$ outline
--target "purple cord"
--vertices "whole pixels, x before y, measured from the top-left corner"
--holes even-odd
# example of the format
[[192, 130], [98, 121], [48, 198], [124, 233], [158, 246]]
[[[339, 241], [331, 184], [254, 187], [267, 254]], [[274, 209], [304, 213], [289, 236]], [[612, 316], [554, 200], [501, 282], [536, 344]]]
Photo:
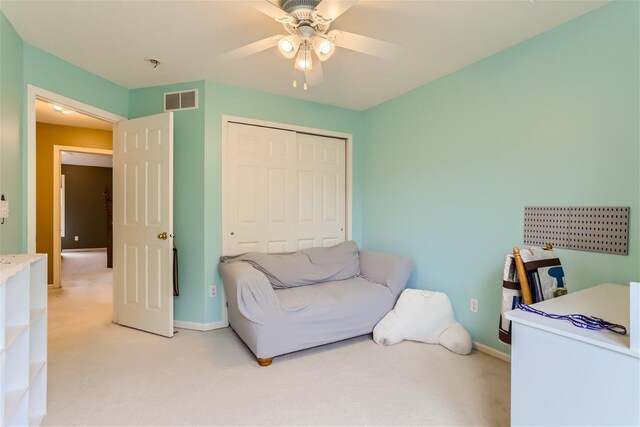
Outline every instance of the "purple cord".
[[524, 303], [518, 303], [518, 309], [554, 319], [570, 321], [574, 326], [590, 330], [601, 330], [605, 329], [621, 335], [627, 335], [627, 330], [623, 325], [615, 324], [606, 321], [600, 318], [578, 314], [559, 315], [547, 313], [536, 309]]

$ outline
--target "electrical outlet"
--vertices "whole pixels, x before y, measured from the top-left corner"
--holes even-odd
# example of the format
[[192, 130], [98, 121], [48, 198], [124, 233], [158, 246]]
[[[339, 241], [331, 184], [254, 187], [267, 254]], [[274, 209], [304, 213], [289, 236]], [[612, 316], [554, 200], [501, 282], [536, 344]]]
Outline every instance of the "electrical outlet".
[[476, 298], [472, 298], [470, 301], [470, 311], [474, 313], [478, 313], [478, 301]]
[[74, 236], [74, 240], [77, 241], [79, 241], [79, 237], [78, 236]]
[[216, 297], [217, 293], [217, 289], [216, 285], [211, 285], [209, 288], [209, 297], [214, 298], [212, 297]]

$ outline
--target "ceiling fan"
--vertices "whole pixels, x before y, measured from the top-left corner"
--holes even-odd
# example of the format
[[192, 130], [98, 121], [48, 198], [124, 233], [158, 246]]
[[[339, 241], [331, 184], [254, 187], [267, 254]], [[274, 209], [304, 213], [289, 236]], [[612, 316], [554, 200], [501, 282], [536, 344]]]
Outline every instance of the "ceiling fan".
[[[283, 25], [286, 35], [275, 35], [249, 44], [221, 55], [220, 58], [226, 60], [234, 60], [249, 56], [277, 46], [279, 52], [287, 59], [295, 59], [295, 69], [304, 72], [305, 79], [303, 87], [307, 91], [307, 85], [316, 85], [322, 82], [323, 78], [322, 62], [326, 61], [332, 57], [337, 47], [344, 48], [369, 55], [395, 61], [405, 50], [397, 45], [369, 37], [341, 30], [330, 28], [333, 22], [342, 14], [358, 2], [358, 0], [274, 0], [274, 2], [263, 0], [254, 4], [255, 8]], [[297, 87], [297, 82], [294, 77], [293, 87]]]

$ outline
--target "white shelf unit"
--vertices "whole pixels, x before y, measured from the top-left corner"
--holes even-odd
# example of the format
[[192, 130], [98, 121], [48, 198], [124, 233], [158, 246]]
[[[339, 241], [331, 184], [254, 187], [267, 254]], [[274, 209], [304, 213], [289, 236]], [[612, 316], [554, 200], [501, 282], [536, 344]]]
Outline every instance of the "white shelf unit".
[[0, 255], [0, 426], [13, 426], [40, 425], [46, 413], [47, 379], [47, 255]]

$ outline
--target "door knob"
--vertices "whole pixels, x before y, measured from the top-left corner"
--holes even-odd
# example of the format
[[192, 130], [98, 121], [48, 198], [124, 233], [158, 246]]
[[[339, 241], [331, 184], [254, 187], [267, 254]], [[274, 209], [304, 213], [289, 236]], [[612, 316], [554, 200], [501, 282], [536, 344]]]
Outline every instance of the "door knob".
[[163, 232], [157, 235], [158, 239], [165, 240], [169, 237], [168, 236], [166, 232]]

